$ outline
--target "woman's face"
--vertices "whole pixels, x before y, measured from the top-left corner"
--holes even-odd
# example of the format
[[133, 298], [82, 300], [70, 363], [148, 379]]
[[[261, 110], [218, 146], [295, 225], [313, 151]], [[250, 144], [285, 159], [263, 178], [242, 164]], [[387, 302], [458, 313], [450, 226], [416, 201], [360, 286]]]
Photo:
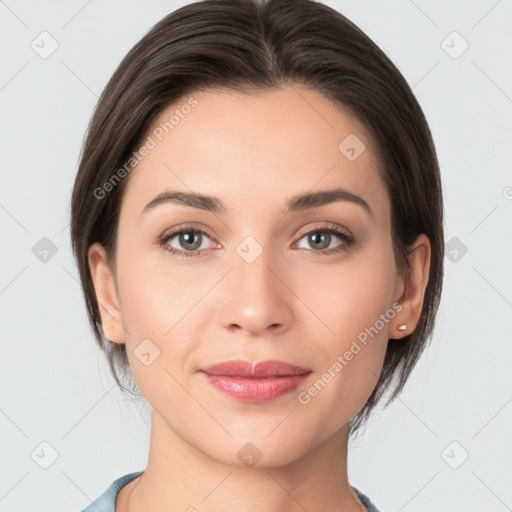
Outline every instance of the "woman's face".
[[[292, 86], [256, 95], [211, 91], [195, 93], [161, 113], [144, 140], [148, 151], [131, 174], [122, 200], [118, 236], [116, 296], [119, 324], [111, 322], [109, 334], [114, 342], [125, 343], [135, 381], [161, 422], [175, 434], [214, 459], [233, 465], [244, 465], [241, 448], [268, 466], [288, 463], [340, 432], [371, 395], [381, 370], [391, 326], [400, 323], [396, 302], [403, 290], [395, 265], [391, 240], [390, 203], [371, 144], [362, 126], [317, 92]], [[234, 391], [230, 394], [213, 385], [202, 368], [234, 359], [252, 362], [279, 360], [310, 372], [295, 380], [275, 377], [272, 385], [261, 381], [260, 401], [237, 380], [219, 380]], [[171, 200], [148, 206], [160, 194], [174, 192], [215, 197], [216, 201], [195, 199], [194, 206]], [[338, 189], [351, 193], [331, 201], [296, 198]], [[283, 382], [293, 387], [286, 392], [271, 394]]]

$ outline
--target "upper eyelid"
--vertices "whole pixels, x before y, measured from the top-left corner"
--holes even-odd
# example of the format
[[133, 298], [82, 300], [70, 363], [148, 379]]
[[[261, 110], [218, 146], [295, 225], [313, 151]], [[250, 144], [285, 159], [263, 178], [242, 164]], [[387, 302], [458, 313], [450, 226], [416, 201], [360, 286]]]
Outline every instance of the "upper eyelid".
[[344, 227], [340, 226], [328, 221], [324, 221], [324, 225], [319, 225], [299, 230], [297, 236], [301, 237], [306, 235], [312, 232], [319, 231], [328, 231], [341, 232], [341, 234], [345, 234], [347, 236], [352, 236], [351, 231]]
[[[297, 236], [302, 236], [312, 231], [319, 230], [335, 230], [346, 231], [348, 235], [351, 231], [344, 227], [329, 221], [318, 221], [321, 223], [312, 227], [301, 229], [298, 232]], [[208, 232], [207, 228], [199, 227], [192, 225], [188, 225], [184, 225], [179, 227], [174, 230], [169, 230], [165, 232], [162, 236], [172, 236], [178, 234], [182, 232], [190, 231], [197, 232], [208, 235], [212, 238], [216, 238]]]

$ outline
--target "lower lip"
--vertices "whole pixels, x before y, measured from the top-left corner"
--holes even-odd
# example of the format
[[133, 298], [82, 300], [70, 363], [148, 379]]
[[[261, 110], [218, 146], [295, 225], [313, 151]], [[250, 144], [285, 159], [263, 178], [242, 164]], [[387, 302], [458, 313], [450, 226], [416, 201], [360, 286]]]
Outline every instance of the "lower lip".
[[231, 377], [219, 375], [211, 375], [203, 372], [209, 383], [217, 389], [224, 392], [234, 398], [242, 401], [253, 402], [265, 402], [273, 400], [287, 393], [296, 388], [307, 378], [309, 374], [289, 376], [262, 378], [253, 378]]

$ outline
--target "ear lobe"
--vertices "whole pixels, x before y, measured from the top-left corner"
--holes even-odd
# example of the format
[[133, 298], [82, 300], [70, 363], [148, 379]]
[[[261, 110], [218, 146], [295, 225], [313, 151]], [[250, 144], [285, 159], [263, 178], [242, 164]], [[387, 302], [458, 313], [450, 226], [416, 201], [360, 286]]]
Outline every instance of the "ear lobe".
[[[402, 281], [401, 290], [401, 295], [398, 301], [402, 306], [401, 310], [390, 323], [390, 338], [399, 339], [412, 333], [416, 327], [419, 321], [423, 305], [425, 292], [428, 281], [429, 275], [431, 252], [430, 242], [428, 238], [425, 234], [420, 234], [416, 239], [410, 248], [408, 257], [410, 268], [410, 273], [406, 280]], [[405, 324], [406, 329], [398, 329], [398, 327]]]
[[115, 278], [111, 269], [108, 263], [106, 251], [102, 245], [98, 243], [94, 243], [89, 247], [88, 254], [88, 262], [91, 275], [98, 304], [102, 328], [106, 338], [115, 343], [125, 343], [125, 331], [123, 325], [120, 307], [115, 284]]

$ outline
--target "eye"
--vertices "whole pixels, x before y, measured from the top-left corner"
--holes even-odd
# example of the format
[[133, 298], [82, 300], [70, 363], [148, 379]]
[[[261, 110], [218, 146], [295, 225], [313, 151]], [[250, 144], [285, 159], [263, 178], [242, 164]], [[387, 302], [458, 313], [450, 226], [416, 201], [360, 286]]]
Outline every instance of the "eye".
[[[204, 249], [208, 248], [208, 244], [204, 245], [205, 237], [208, 239], [210, 238], [206, 232], [200, 229], [193, 227], [182, 226], [181, 228], [170, 233], [165, 233], [159, 240], [159, 244], [166, 250], [173, 254], [185, 257], [204, 254]], [[179, 247], [176, 247], [170, 244], [171, 241]]]
[[[159, 238], [158, 243], [167, 251], [180, 257], [198, 256], [207, 254], [208, 244], [205, 239], [212, 240], [205, 231], [193, 226], [183, 226], [171, 232], [167, 232]], [[312, 229], [302, 234], [299, 240], [296, 244], [300, 244], [303, 239], [313, 248], [313, 252], [318, 253], [318, 255], [328, 255], [346, 250], [354, 244], [355, 240], [350, 234], [334, 224], [329, 224]], [[332, 245], [336, 238], [342, 242], [337, 245]], [[298, 248], [302, 249], [306, 248], [299, 245]]]
[[[327, 255], [345, 250], [354, 244], [354, 238], [347, 232], [335, 225], [317, 227], [303, 234], [298, 243], [303, 239], [317, 252], [321, 255]], [[337, 245], [335, 240], [336, 238], [342, 241], [342, 243]]]

